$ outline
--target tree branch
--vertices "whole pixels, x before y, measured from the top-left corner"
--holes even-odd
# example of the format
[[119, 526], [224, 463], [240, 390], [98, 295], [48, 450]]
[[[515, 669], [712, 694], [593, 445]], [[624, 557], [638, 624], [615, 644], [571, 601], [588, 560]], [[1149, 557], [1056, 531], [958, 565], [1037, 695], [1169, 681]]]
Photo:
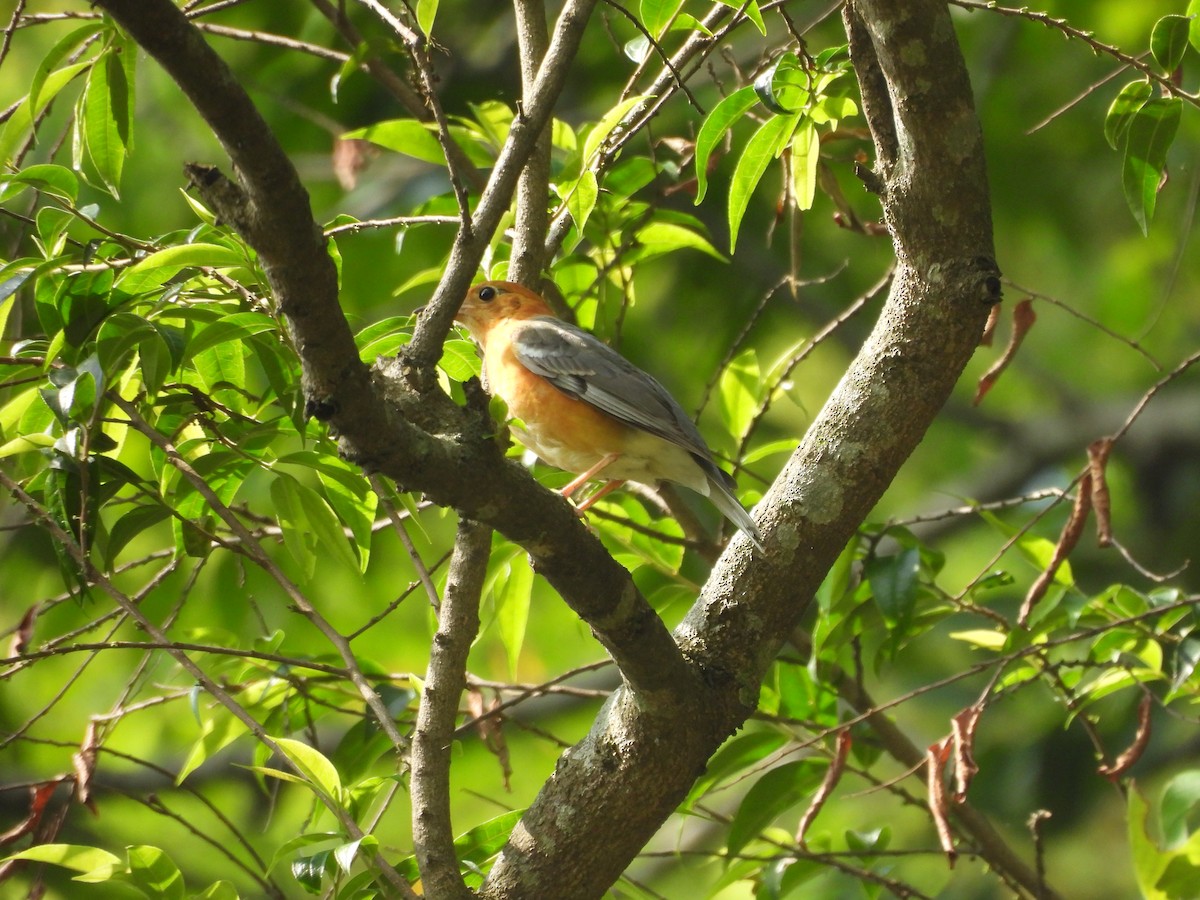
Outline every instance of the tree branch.
[[459, 701], [466, 684], [467, 655], [479, 628], [479, 604], [487, 569], [492, 533], [488, 527], [465, 519], [460, 522], [419, 709], [412, 743], [411, 778], [414, 847], [426, 896], [456, 900], [465, 900], [473, 895], [463, 883], [456, 854], [449, 806], [450, 790], [450, 755]]
[[[518, 183], [515, 227], [509, 278], [537, 289], [545, 261], [544, 245], [549, 223], [548, 205], [551, 152], [550, 128], [544, 126], [526, 162]], [[546, 13], [542, 0], [514, 0], [522, 78], [522, 89], [525, 105], [531, 102], [540, 66], [545, 58], [548, 46]]]

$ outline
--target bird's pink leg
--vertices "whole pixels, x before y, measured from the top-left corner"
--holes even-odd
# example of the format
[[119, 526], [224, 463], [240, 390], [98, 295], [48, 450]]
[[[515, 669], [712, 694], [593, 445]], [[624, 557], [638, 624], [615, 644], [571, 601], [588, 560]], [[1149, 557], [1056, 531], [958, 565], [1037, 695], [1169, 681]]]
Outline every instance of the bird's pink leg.
[[612, 453], [603, 457], [594, 465], [579, 475], [559, 491], [561, 495], [568, 498], [585, 483], [596, 475], [606, 467], [619, 458], [620, 454]]
[[582, 514], [600, 499], [618, 488], [624, 484], [625, 480], [611, 480], [589, 497], [582, 503], [577, 506], [575, 510], [577, 514]]

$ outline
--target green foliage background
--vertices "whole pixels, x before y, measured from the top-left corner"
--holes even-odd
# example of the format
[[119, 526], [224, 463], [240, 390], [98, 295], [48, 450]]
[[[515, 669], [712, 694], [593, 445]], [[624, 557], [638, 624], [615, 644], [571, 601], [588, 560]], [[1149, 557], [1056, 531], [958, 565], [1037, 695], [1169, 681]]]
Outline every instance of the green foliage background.
[[[890, 713], [922, 748], [946, 735], [951, 717], [976, 700], [990, 672], [922, 691], [1023, 640], [967, 606], [974, 602], [1011, 618], [1058, 538], [1071, 504], [1025, 503], [984, 516], [938, 517], [940, 510], [1071, 486], [1092, 440], [1113, 432], [1162, 375], [1195, 350], [1200, 329], [1200, 249], [1195, 229], [1200, 119], [1186, 106], [1147, 236], [1129, 212], [1122, 188], [1122, 157], [1104, 141], [1105, 111], [1129, 76], [1084, 41], [1016, 14], [955, 10], [987, 143], [999, 263], [1009, 281], [996, 347], [981, 349], [950, 404], [871, 519], [907, 521], [920, 541], [870, 525], [857, 551], [868, 579], [831, 583], [813, 632], [831, 649], [825, 662], [858, 672], [877, 701], [908, 698]], [[1053, 641], [1096, 622], [1179, 601], [1170, 623], [1151, 616], [1160, 646], [1133, 627], [1051, 678], [1013, 664], [1010, 689], [989, 705], [979, 727], [971, 799], [1018, 850], [1029, 856], [1028, 816], [1044, 808], [1045, 871], [1075, 899], [1135, 896], [1139, 844], [1135, 788], [1100, 778], [1094, 738], [1112, 760], [1132, 739], [1143, 682], [1157, 699], [1153, 737], [1133, 771], [1143, 795], [1156, 801], [1170, 778], [1195, 772], [1194, 612], [1181, 602], [1200, 589], [1193, 567], [1159, 585], [1086, 535], [1052, 592], [1040, 633]], [[281, 767], [167, 657], [131, 649], [57, 655], [0, 673], [0, 769], [12, 786], [0, 794], [4, 828], [26, 815], [24, 785], [70, 772], [90, 718], [138, 699], [162, 698], [105, 726], [93, 815], [74, 805], [57, 840], [112, 851], [147, 843], [167, 850], [193, 891], [225, 878], [248, 897], [263, 889], [220, 854], [232, 841], [204, 801], [211, 801], [259, 851], [285, 895], [303, 895], [291, 864], [325, 845], [287, 843], [298, 835], [337, 831], [306, 790], [245, 767]], [[629, 284], [599, 281], [585, 256], [619, 237], [620, 204], [600, 199], [583, 237], [552, 271], [582, 320], [665, 383], [689, 411], [717, 385], [699, 420], [714, 449], [734, 456], [729, 433], [765, 395], [759, 376], [875, 284], [892, 258], [888, 238], [833, 226], [836, 203], [818, 189], [812, 210], [776, 212], [783, 176], [773, 162], [749, 203], [733, 253], [724, 199], [750, 128], [739, 122], [710, 175], [709, 196], [697, 207], [685, 189], [657, 199], [660, 220], [685, 224], [696, 244], [636, 260]], [[236, 458], [256, 446], [271, 465], [249, 467], [231, 500], [255, 527], [283, 529], [270, 554], [338, 631], [351, 633], [403, 596], [393, 611], [354, 640], [354, 654], [409, 725], [435, 621], [407, 552], [365, 484], [314, 465], [336, 466], [324, 428], [303, 419], [293, 364], [272, 330], [245, 357], [209, 359], [204, 381]], [[796, 766], [754, 794], [763, 770], [754, 752], [693, 809], [671, 821], [619, 888], [620, 896], [784, 896], [765, 858], [788, 838], [827, 766], [828, 740], [800, 749], [847, 716], [820, 669], [791, 656], [764, 687], [763, 718], [744, 730], [761, 753], [786, 740]], [[330, 162], [336, 135], [399, 116], [393, 102], [363, 73], [345, 73], [331, 98], [336, 63], [258, 43], [211, 36], [298, 165], [321, 223], [454, 210], [439, 166], [381, 151], [347, 190]], [[102, 189], [106, 166], [83, 160], [77, 206], [111, 232], [167, 246], [187, 240], [221, 247], [191, 261], [225, 266], [242, 245], [188, 204], [179, 167], [186, 159], [224, 164], [223, 152], [171, 82], [144, 56], [137, 61], [134, 129], [116, 197]], [[407, 802], [388, 743], [368, 728], [352, 686], [296, 664], [195, 654], [275, 734], [318, 746], [362, 797], [342, 799], [356, 814], [390, 797], [371, 835], [392, 862], [410, 852]], [[1195, 373], [1185, 373], [1159, 393], [1108, 466], [1115, 534], [1145, 571], [1174, 572], [1198, 554], [1200, 424]], [[965, 855], [952, 871], [936, 848], [920, 785], [893, 762], [856, 729], [853, 768], [809, 836], [814, 850], [923, 850], [894, 857], [859, 852], [853, 862], [947, 898], [1008, 896], [982, 863]], [[264, 572], [234, 552], [183, 556], [140, 605], [180, 643], [229, 647], [338, 666], [328, 643]], [[472, 731], [454, 749], [453, 813], [460, 832], [528, 803], [566, 746], [583, 736], [614, 676], [602, 668], [514, 709], [503, 728], [511, 773]], [[597, 643], [512, 547], [497, 536], [483, 629], [469, 663], [485, 704], [498, 686], [538, 685], [603, 656]], [[343, 306], [356, 331], [397, 336], [432, 289], [453, 237], [451, 225], [421, 225], [338, 235]], [[13, 634], [30, 605], [42, 602], [31, 650], [105, 616], [110, 602], [93, 587], [64, 600], [64, 568], [50, 536], [15, 502], [0, 510], [0, 629]], [[499, 4], [442, 4], [433, 31], [443, 106], [457, 117], [488, 101], [510, 104], [520, 91], [510, 10]], [[749, 450], [797, 441], [864, 338], [878, 300], [815, 348], [776, 396]], [[592, 26], [556, 117], [580, 131], [609, 112], [634, 65], [619, 46], [638, 34], [610, 8]], [[709, 564], [601, 519], [600, 531], [671, 626], [686, 610]], [[22, 288], [3, 308], [0, 445], [51, 421], [49, 408], [14, 406], [42, 367], [18, 364], [16, 342], [41, 333], [34, 292]], [[1049, 13], [1135, 56], [1147, 50], [1152, 26], [1180, 3], [1056, 2]], [[245, 3], [214, 16], [221, 24], [337, 46], [327, 22], [306, 4]], [[69, 19], [18, 29], [2, 68], [0, 108], [20, 100], [50, 46], [79, 23]], [[431, 567], [451, 544], [455, 516], [389, 493], [383, 503], [411, 513], [406, 531]], [[1038, 321], [994, 389], [974, 407], [975, 383], [1001, 353], [1012, 305], [1034, 291]], [[830, 173], [861, 220], [877, 221], [880, 208], [851, 172], [854, 152], [871, 150], [861, 139], [827, 144]], [[694, 178], [688, 158], [642, 135], [622, 157], [629, 166], [654, 154], [660, 175], [639, 199]], [[788, 886], [811, 874], [804, 896], [878, 895], [879, 886], [831, 869], [794, 866]], [[2, 194], [4, 262], [30, 254], [27, 194]], [[162, 521], [133, 537], [117, 562], [189, 548], [187, 528]], [[746, 26], [731, 39], [732, 55], [749, 76], [787, 35], [779, 19], [768, 15], [770, 43]], [[678, 96], [655, 121], [652, 138], [694, 139], [704, 116]], [[26, 162], [44, 162], [60, 137], [70, 145], [73, 101], [56, 101]], [[213, 317], [254, 307], [191, 269], [168, 276], [211, 301]], [[212, 442], [185, 403], [157, 423], [182, 449]], [[720, 62], [690, 85], [706, 111], [743, 81]], [[752, 503], [787, 458], [778, 448], [749, 463], [739, 482]], [[163, 462], [132, 434], [120, 459], [145, 479], [165, 478]], [[0, 462], [15, 480], [46, 478], [44, 455], [10, 452]], [[80, 888], [49, 867], [50, 896], [117, 896], [118, 887]], [[811, 53], [845, 42], [835, 15], [805, 35]], [[328, 539], [338, 516], [381, 525], [344, 543]], [[223, 271], [261, 297], [263, 281], [245, 256]], [[733, 367], [721, 363], [760, 301], [766, 303]], [[648, 522], [643, 505], [624, 494], [604, 510]], [[1196, 49], [1182, 59], [1184, 89], [1196, 88]], [[144, 570], [114, 576], [132, 594], [147, 583]], [[152, 318], [161, 297], [147, 294], [129, 310]], [[78, 219], [63, 226], [82, 242], [98, 236]], [[125, 623], [110, 638], [142, 642], [147, 636]], [[1170, 809], [1194, 825], [1194, 806], [1178, 799]], [[359, 26], [382, 42], [385, 32], [365, 14]], [[719, 853], [731, 844], [748, 856], [729, 865]], [[803, 24], [819, 13], [805, 4], [791, 12]], [[789, 272], [803, 282], [797, 291], [777, 288]], [[243, 369], [245, 392], [221, 382]], [[28, 12], [86, 9], [62, 2]], [[401, 336], [365, 352], [394, 352]], [[110, 640], [102, 626], [79, 640]]]

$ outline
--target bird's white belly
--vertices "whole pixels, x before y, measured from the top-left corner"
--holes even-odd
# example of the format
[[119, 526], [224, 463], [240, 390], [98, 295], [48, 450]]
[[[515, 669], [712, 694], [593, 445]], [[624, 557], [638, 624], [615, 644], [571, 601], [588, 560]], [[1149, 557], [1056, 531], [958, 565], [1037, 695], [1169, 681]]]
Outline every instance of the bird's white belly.
[[[636, 435], [620, 453], [616, 459], [595, 475], [597, 480], [624, 480], [653, 485], [663, 479], [682, 484], [704, 495], [708, 495], [708, 485], [705, 475], [687, 451], [656, 436], [644, 432]], [[532, 432], [514, 427], [512, 431], [515, 438], [545, 462], [555, 467], [577, 474], [587, 471], [602, 460], [607, 453], [597, 452], [583, 452], [563, 444], [544, 432]]]

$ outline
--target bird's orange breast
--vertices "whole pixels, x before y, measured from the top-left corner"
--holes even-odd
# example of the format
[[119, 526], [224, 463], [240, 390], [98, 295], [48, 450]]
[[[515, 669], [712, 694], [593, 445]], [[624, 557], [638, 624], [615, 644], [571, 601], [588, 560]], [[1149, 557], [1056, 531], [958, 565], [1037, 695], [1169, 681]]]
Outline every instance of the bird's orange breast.
[[522, 326], [518, 319], [494, 324], [488, 335], [484, 358], [489, 390], [505, 400], [510, 415], [524, 423], [523, 432], [517, 431], [517, 438], [551, 465], [573, 472], [585, 471], [606, 455], [625, 453], [636, 430], [583, 401], [570, 396], [524, 366], [514, 355], [510, 331]]

